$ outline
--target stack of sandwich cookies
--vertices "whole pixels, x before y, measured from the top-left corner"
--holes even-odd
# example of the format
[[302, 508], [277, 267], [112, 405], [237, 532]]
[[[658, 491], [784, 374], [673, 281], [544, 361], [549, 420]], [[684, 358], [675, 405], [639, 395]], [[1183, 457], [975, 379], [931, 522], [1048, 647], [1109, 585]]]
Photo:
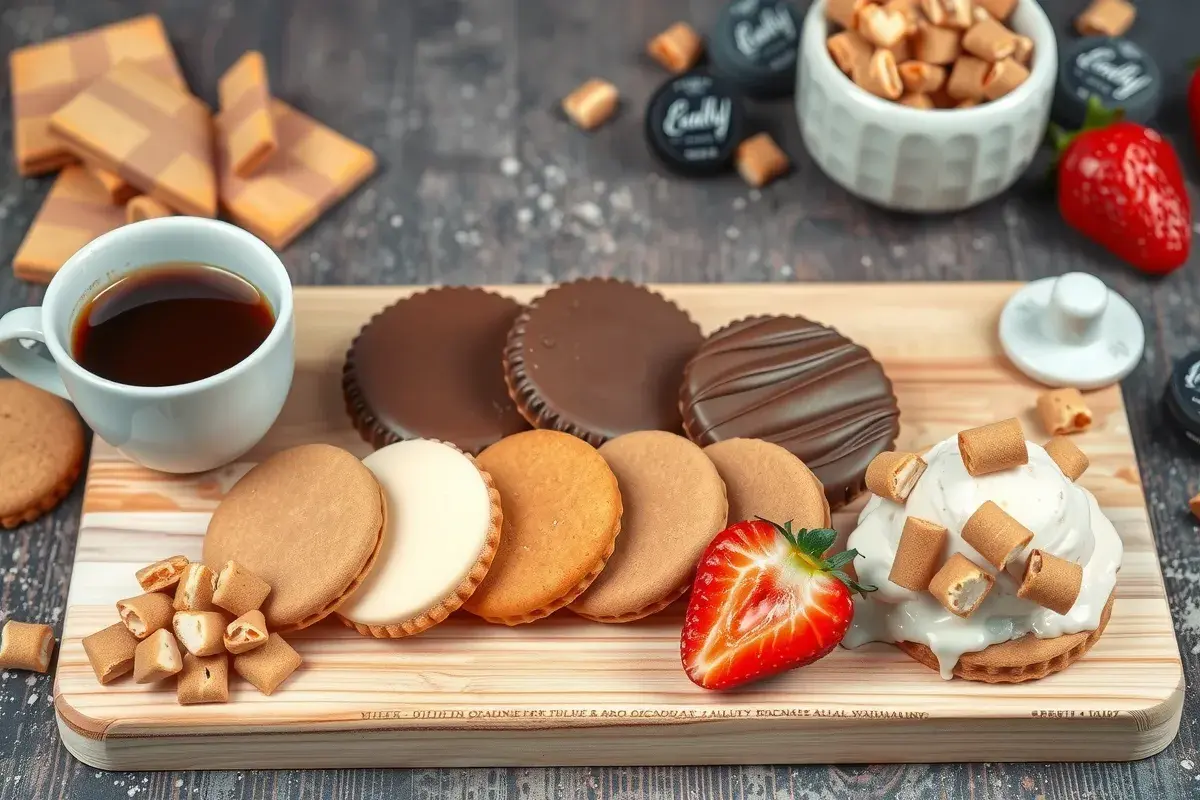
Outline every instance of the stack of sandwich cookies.
[[521, 414], [535, 427], [567, 432], [597, 446], [616, 436], [640, 430], [680, 431], [682, 424], [677, 397], [685, 363], [702, 341], [701, 330], [680, 307], [642, 286], [610, 279], [585, 279], [555, 287], [529, 305], [512, 326], [503, 355], [507, 387]]
[[383, 487], [389, 508], [384, 544], [370, 573], [337, 610], [339, 619], [362, 634], [380, 637], [400, 637], [419, 633], [444, 620], [474, 593], [490, 567], [500, 541], [502, 517], [499, 495], [490, 476], [479, 468], [472, 458], [450, 445], [433, 440], [417, 439], [392, 444], [369, 455], [363, 462]]
[[667, 607], [691, 587], [697, 562], [711, 539], [725, 527], [728, 514], [725, 486], [714, 465], [698, 446], [681, 436], [663, 431], [643, 431], [625, 434], [606, 442], [598, 451], [616, 476], [623, 508], [620, 537], [602, 573], [569, 608], [578, 615], [599, 622], [626, 622], [646, 617]]
[[1064, 669], [1088, 651], [1102, 633], [1111, 612], [1113, 590], [1123, 551], [1120, 539], [1089, 491], [1074, 483], [1087, 467], [1087, 459], [1070, 440], [1057, 436], [1043, 448], [1027, 442], [1018, 420], [1010, 419], [966, 431], [933, 447], [925, 456], [895, 452], [879, 456], [868, 471], [868, 484], [874, 494], [848, 543], [866, 557], [856, 568], [860, 579], [875, 582], [880, 591], [856, 603], [854, 624], [845, 642], [851, 647], [871, 641], [893, 641], [914, 659], [943, 673], [996, 684], [1033, 680]]
[[355, 338], [346, 356], [342, 384], [348, 413], [363, 439], [377, 449], [404, 439], [430, 438], [448, 442], [473, 455], [509, 435], [529, 428], [509, 396], [504, 379], [501, 355], [509, 332], [522, 309], [514, 300], [478, 288], [446, 287], [420, 292], [400, 301], [374, 316]]
[[574, 602], [600, 574], [612, 553], [621, 528], [622, 500], [615, 475], [594, 447], [576, 437], [556, 431], [536, 430], [512, 435], [485, 450], [477, 459], [480, 468], [490, 474], [499, 492], [504, 523], [499, 546], [487, 576], [463, 606], [468, 611], [490, 622], [515, 625], [534, 621]]
[[866, 350], [830, 328], [797, 316], [760, 316], [733, 322], [709, 336], [688, 362], [679, 396], [685, 434], [702, 446], [734, 438], [763, 439], [781, 445], [803, 461], [824, 486], [829, 504], [836, 511], [863, 491], [866, 469], [876, 455], [892, 448], [899, 431], [899, 412], [892, 386], [881, 365]]

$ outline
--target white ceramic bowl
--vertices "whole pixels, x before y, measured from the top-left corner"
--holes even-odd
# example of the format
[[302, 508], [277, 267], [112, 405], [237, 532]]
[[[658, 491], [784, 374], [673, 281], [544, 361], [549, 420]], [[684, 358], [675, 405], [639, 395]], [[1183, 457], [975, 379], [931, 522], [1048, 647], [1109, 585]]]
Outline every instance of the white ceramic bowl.
[[1035, 42], [1030, 78], [1016, 90], [994, 102], [963, 110], [918, 110], [879, 98], [856, 86], [834, 63], [825, 44], [830, 31], [825, 15], [826, 0], [814, 0], [806, 17], [799, 47], [796, 105], [802, 137], [812, 158], [830, 178], [855, 195], [886, 208], [911, 212], [944, 212], [961, 210], [990, 199], [1011, 186], [1028, 166], [1045, 134], [1055, 84], [1058, 57], [1054, 30], [1037, 0], [1021, 0], [1007, 24]]

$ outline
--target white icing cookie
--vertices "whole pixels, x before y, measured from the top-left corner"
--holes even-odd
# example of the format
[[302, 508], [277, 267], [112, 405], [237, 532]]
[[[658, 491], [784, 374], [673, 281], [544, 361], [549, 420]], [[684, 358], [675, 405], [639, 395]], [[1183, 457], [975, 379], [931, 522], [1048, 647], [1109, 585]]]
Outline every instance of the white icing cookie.
[[343, 622], [367, 636], [399, 637], [418, 633], [442, 621], [474, 592], [490, 566], [499, 541], [502, 519], [499, 496], [489, 475], [478, 468], [473, 459], [450, 445], [434, 440], [419, 439], [397, 442], [368, 455], [362, 462], [373, 473], [386, 495], [388, 516], [380, 552], [370, 574], [336, 611]]

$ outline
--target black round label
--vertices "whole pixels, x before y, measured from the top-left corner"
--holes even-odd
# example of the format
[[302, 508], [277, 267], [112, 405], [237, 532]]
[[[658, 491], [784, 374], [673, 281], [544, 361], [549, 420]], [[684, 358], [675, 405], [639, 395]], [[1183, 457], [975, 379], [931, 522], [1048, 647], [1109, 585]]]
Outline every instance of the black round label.
[[790, 4], [779, 0], [735, 0], [723, 9], [716, 24], [710, 47], [714, 68], [722, 77], [726, 77], [754, 96], [784, 93], [793, 87], [799, 37], [799, 21]]
[[1123, 109], [1126, 118], [1139, 122], [1149, 121], [1157, 112], [1161, 97], [1162, 83], [1161, 73], [1153, 60], [1141, 47], [1125, 39], [1105, 37], [1095, 37], [1080, 41], [1066, 51], [1060, 69], [1057, 103], [1068, 125], [1076, 126], [1082, 123], [1090, 97], [1096, 97], [1106, 109]]
[[1177, 362], [1173, 370], [1169, 390], [1177, 414], [1181, 417], [1180, 422], [1193, 432], [1200, 433], [1200, 350], [1190, 354]]
[[720, 80], [706, 74], [690, 74], [668, 81], [651, 97], [646, 116], [646, 134], [652, 148], [668, 167], [684, 173], [695, 174], [713, 173], [727, 167], [740, 140], [743, 118], [740, 100], [734, 92]]

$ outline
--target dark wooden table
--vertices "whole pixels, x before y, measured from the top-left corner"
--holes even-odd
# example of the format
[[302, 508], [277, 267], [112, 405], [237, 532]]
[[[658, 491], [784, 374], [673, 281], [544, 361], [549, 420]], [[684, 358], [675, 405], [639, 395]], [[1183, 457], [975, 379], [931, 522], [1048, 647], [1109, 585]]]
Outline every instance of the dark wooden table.
[[[843, 281], [1032, 279], [1078, 269], [1096, 273], [1133, 302], [1147, 323], [1147, 357], [1123, 386], [1189, 684], [1200, 668], [1200, 540], [1186, 500], [1200, 488], [1198, 462], [1166, 427], [1158, 403], [1172, 360], [1200, 345], [1200, 256], [1166, 280], [1146, 279], [1081, 239], [1062, 223], [1044, 181], [1032, 178], [997, 200], [963, 214], [920, 219], [881, 212], [852, 198], [820, 174], [806, 156], [788, 103], [754, 107], [755, 117], [783, 143], [797, 165], [794, 175], [758, 193], [733, 176], [703, 183], [663, 178], [641, 141], [641, 108], [663, 74], [641, 54], [646, 38], [679, 18], [707, 28], [721, 0], [355, 0], [133, 1], [7, 0], [0, 4], [0, 51], [152, 10], [162, 13], [193, 89], [215, 105], [216, 78], [247, 48], [265, 52], [276, 94], [378, 151], [382, 172], [288, 248], [283, 257], [297, 284], [545, 282], [585, 275], [616, 275], [644, 281]], [[347, 797], [507, 799], [622, 797], [627, 798], [1175, 798], [1200, 796], [1196, 695], [1189, 693], [1180, 735], [1162, 755], [1131, 764], [1002, 764], [812, 767], [414, 770], [109, 774], [81, 766], [59, 745], [51, 703], [52, 677], [7, 673], [0, 680], [0, 798], [218, 798]], [[0, 535], [0, 616], [62, 622], [82, 495], [78, 488], [60, 509], [37, 523]], [[1189, 59], [1199, 54], [1200, 2], [1146, 0], [1132, 36], [1155, 54], [1166, 77], [1166, 98], [1158, 125], [1176, 141], [1192, 183], [1200, 173], [1183, 106]], [[589, 136], [566, 125], [555, 110], [559, 97], [593, 74], [619, 85], [625, 101], [617, 122]], [[7, 157], [0, 161], [0, 260], [10, 260], [50, 181], [22, 180]], [[40, 301], [42, 289], [19, 281], [0, 268], [0, 312]], [[1043, 0], [1064, 37], [1085, 0]], [[0, 150], [12, 150], [7, 79], [0, 81]]]

